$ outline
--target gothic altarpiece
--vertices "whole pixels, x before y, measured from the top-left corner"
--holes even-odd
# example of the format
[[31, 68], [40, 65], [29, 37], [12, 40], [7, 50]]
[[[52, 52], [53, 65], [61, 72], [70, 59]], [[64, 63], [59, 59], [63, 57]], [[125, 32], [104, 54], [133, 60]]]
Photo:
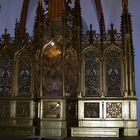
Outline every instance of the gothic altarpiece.
[[[60, 2], [51, 1], [45, 1], [48, 8], [48, 15], [46, 19], [40, 1], [37, 8], [36, 18], [34, 26], [34, 37], [29, 37], [27, 32], [21, 39], [18, 33], [18, 23], [16, 24], [15, 35], [14, 39], [5, 31], [0, 41], [0, 125], [0, 133], [19, 134], [31, 135], [32, 134], [52, 136], [64, 136], [68, 135], [75, 136], [91, 136], [95, 137], [106, 136], [119, 136], [120, 130], [123, 136], [138, 136], [136, 110], [136, 99], [134, 81], [134, 58], [132, 41], [131, 20], [127, 10], [127, 6], [124, 0], [121, 28], [121, 33], [117, 33], [112, 24], [110, 29], [106, 34], [102, 32], [102, 23], [101, 26], [101, 33], [99, 34], [92, 30], [92, 25], [88, 32], [83, 34], [82, 30], [80, 2], [79, 0], [75, 0], [75, 5], [73, 9], [71, 9], [68, 2], [56, 0]], [[62, 5], [57, 7], [57, 4]]]

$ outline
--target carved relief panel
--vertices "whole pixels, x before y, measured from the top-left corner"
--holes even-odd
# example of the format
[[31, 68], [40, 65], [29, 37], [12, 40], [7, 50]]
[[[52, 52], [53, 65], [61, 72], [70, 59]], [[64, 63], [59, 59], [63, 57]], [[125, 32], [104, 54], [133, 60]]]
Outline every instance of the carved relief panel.
[[115, 103], [111, 102], [107, 102], [106, 105], [106, 118], [122, 118], [122, 103], [120, 102], [113, 102]]
[[42, 117], [45, 118], [60, 118], [61, 108], [61, 103], [58, 101], [44, 101], [43, 104], [43, 110], [42, 108], [43, 112]]

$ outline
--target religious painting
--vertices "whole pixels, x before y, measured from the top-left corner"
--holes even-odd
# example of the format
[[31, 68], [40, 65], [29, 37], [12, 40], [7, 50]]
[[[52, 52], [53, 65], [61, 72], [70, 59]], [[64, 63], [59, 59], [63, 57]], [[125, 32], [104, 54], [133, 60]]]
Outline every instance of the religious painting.
[[62, 95], [63, 83], [63, 72], [64, 74], [63, 67], [63, 61], [62, 50], [62, 46], [59, 44], [55, 42], [52, 41], [45, 46], [44, 45], [43, 52], [43, 58], [42, 56], [43, 62], [42, 66], [43, 68], [42, 72], [43, 82], [43, 96], [47, 96], [54, 97], [60, 96]]

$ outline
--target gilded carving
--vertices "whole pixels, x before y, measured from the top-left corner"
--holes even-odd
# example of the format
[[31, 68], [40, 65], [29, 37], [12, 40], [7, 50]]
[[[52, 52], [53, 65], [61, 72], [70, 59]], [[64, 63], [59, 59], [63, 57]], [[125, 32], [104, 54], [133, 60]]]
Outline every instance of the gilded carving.
[[63, 65], [62, 50], [61, 46], [55, 42], [52, 41], [45, 46], [44, 45], [43, 52], [43, 73], [42, 71], [43, 79], [43, 96], [52, 96], [52, 97], [56, 96], [60, 96], [62, 95], [62, 91], [63, 75]]
[[114, 102], [108, 102], [106, 105], [106, 117], [109, 118], [122, 118], [122, 103], [121, 102], [117, 102], [113, 103]]
[[43, 104], [43, 118], [60, 118], [61, 105], [60, 102], [57, 102], [53, 101], [55, 102], [51, 101], [44, 101]]

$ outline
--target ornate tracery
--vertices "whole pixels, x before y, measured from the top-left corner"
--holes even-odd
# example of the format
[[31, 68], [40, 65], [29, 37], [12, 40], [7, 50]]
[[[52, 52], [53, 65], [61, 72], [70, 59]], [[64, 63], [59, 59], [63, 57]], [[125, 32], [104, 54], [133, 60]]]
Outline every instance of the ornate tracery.
[[13, 56], [14, 58], [12, 50], [9, 48], [8, 47], [4, 48], [4, 49], [0, 55], [0, 96], [10, 96], [12, 95], [12, 91], [13, 77], [13, 71], [14, 65]]
[[85, 96], [99, 96], [100, 80], [100, 69], [99, 60], [100, 54], [97, 50], [93, 49], [89, 51], [88, 51], [84, 54], [85, 60]]
[[106, 81], [106, 96], [121, 96], [122, 94], [121, 90], [122, 86], [121, 83], [122, 85], [121, 77], [122, 73], [121, 66], [121, 52], [119, 50], [115, 49], [111, 49], [107, 51], [106, 54], [106, 60], [105, 64], [106, 63], [105, 67]]
[[32, 84], [33, 76], [33, 54], [31, 50], [30, 51], [27, 49], [31, 49], [27, 47], [26, 49], [26, 47], [22, 49], [17, 54], [16, 58], [17, 58], [16, 62], [17, 60], [16, 66], [17, 64], [17, 73], [18, 71], [17, 77], [18, 75], [17, 80], [17, 85], [18, 83], [17, 90], [17, 96], [22, 96], [26, 97], [31, 96], [32, 92], [32, 86], [33, 82]]

